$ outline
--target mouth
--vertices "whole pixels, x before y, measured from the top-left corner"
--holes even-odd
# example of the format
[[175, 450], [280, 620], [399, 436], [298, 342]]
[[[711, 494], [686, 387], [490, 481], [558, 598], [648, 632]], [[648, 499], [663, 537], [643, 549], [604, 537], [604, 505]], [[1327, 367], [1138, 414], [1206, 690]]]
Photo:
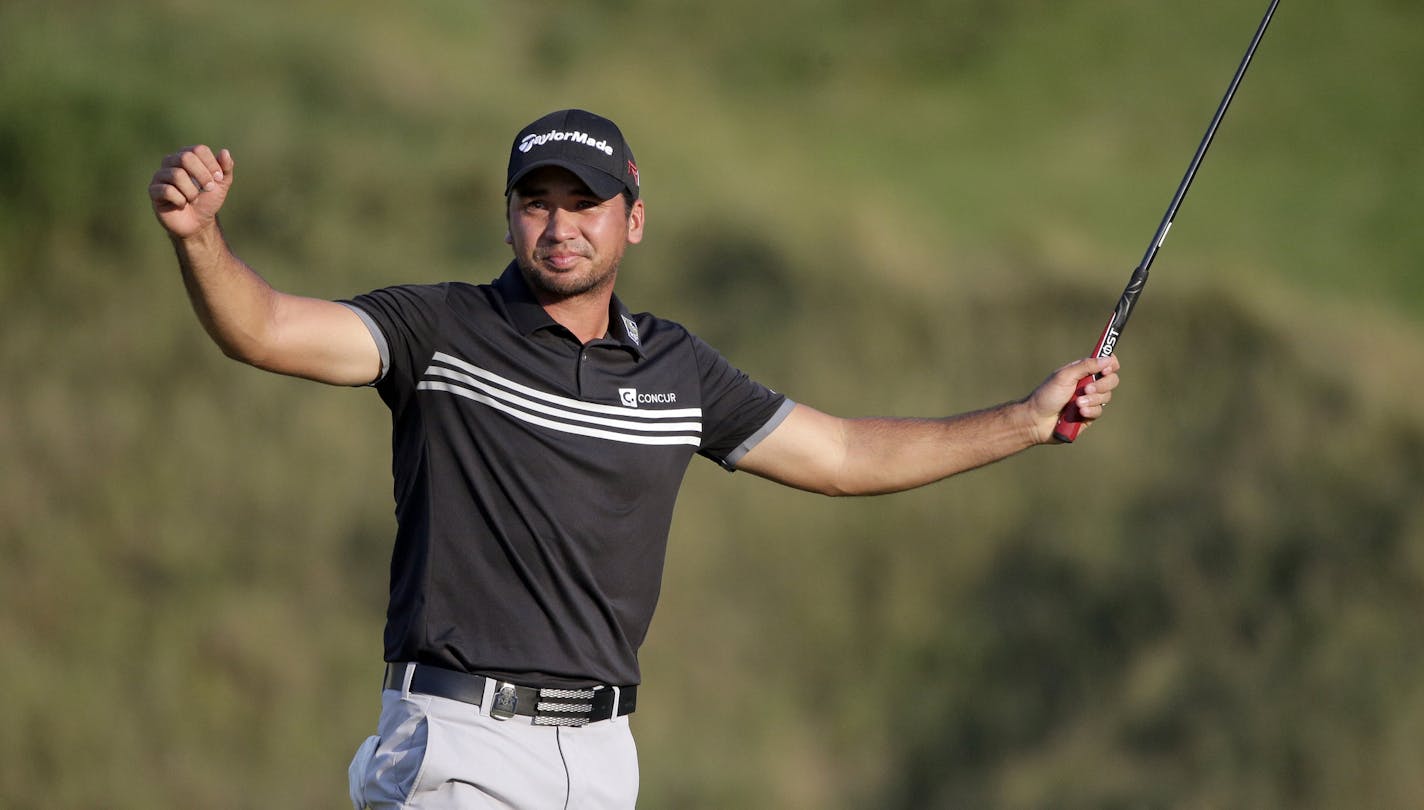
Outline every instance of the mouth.
[[579, 253], [561, 253], [545, 253], [538, 256], [539, 259], [548, 266], [557, 270], [567, 270], [572, 268], [580, 261], [587, 258]]

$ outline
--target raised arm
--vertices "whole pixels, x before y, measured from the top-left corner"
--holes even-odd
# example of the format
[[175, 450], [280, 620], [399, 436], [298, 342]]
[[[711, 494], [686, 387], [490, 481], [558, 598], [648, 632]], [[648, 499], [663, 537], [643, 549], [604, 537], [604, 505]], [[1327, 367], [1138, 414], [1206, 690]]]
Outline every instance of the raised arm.
[[149, 191], [156, 217], [172, 240], [192, 307], [209, 335], [228, 357], [271, 371], [337, 385], [354, 385], [372, 382], [380, 371], [380, 352], [364, 323], [353, 311], [335, 302], [286, 294], [274, 289], [229, 249], [217, 218], [234, 180], [234, 160], [226, 148], [216, 155], [206, 146], [194, 146], [167, 156], [152, 179]]
[[1089, 385], [1077, 403], [1086, 422], [1097, 420], [1118, 384], [1118, 359], [1084, 359], [1058, 369], [1025, 399], [969, 413], [941, 418], [838, 418], [799, 404], [779, 426], [741, 459], [737, 467], [789, 486], [830, 495], [864, 495], [894, 492], [914, 488], [1002, 459], [1035, 445], [1053, 442], [1052, 432], [1059, 413], [1073, 396], [1077, 380], [1094, 373], [1103, 376]]

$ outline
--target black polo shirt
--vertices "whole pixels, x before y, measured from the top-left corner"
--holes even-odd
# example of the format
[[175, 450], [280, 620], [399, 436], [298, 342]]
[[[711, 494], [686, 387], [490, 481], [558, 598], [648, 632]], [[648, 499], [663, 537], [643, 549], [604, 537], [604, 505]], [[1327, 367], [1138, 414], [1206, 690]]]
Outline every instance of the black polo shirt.
[[389, 287], [347, 301], [366, 321], [382, 350], [383, 372], [375, 386], [393, 415], [393, 473], [398, 528], [393, 552], [385, 642], [386, 661], [417, 661], [543, 687], [598, 682], [625, 686], [640, 682], [636, 653], [645, 637], [658, 597], [670, 521], [678, 488], [694, 452], [730, 468], [789, 413], [791, 401], [748, 378], [681, 325], [646, 314], [632, 314], [614, 297], [608, 337], [584, 345], [547, 315], [532, 296], [514, 264], [488, 285], [453, 283]]

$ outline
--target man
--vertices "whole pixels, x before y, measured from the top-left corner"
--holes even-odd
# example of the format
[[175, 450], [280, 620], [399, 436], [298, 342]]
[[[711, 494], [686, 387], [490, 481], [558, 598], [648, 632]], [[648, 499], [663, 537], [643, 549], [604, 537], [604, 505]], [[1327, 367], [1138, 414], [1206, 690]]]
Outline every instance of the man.
[[[175, 246], [189, 297], [206, 330], [228, 356], [268, 370], [338, 385], [373, 385], [391, 410], [397, 523], [385, 640], [386, 680], [378, 732], [359, 751], [351, 766], [352, 803], [375, 808], [632, 808], [638, 785], [636, 753], [626, 718], [636, 706], [637, 656], [657, 599], [673, 500], [693, 453], [789, 486], [834, 495], [882, 493], [917, 487], [1050, 441], [1057, 414], [1072, 400], [1086, 421], [1098, 418], [1118, 383], [1116, 359], [1084, 359], [1060, 368], [1023, 400], [945, 419], [841, 419], [813, 410], [751, 380], [678, 324], [628, 310], [613, 292], [624, 250], [643, 236], [645, 210], [632, 151], [613, 122], [582, 110], [562, 110], [531, 123], [513, 141], [507, 173], [507, 237], [515, 259], [492, 284], [399, 285], [335, 303], [276, 292], [228, 249], [216, 218], [235, 180], [232, 154], [195, 146], [166, 157], [149, 187], [156, 214]], [[1076, 380], [1102, 375], [1075, 398]]]

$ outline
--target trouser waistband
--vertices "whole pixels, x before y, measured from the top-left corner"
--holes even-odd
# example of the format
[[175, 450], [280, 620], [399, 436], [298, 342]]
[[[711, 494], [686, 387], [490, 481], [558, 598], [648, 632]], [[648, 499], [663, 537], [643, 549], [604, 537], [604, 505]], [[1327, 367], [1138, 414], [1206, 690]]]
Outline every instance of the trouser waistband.
[[636, 709], [637, 685], [621, 687], [601, 685], [577, 689], [536, 688], [424, 664], [387, 663], [384, 685], [388, 689], [430, 695], [460, 701], [476, 706], [483, 706], [487, 689], [491, 692], [490, 717], [508, 719], [516, 715], [531, 717], [534, 725], [575, 727], [630, 714]]

